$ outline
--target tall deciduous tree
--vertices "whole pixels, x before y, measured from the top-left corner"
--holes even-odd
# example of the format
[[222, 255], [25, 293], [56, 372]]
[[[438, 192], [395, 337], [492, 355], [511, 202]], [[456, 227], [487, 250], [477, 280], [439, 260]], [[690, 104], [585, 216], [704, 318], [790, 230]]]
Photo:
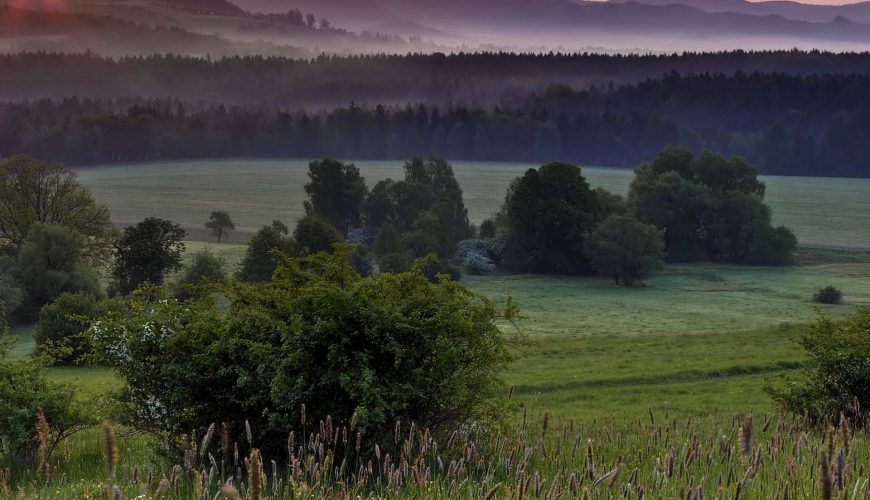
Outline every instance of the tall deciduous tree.
[[550, 163], [535, 169], [530, 169], [521, 177], [516, 179], [509, 188], [502, 211], [507, 228], [504, 261], [508, 267], [520, 271], [570, 274], [586, 272], [590, 269], [583, 250], [584, 236], [595, 227], [596, 220], [595, 215], [599, 212], [597, 198], [577, 166], [564, 163]]
[[368, 191], [364, 180], [356, 166], [329, 159], [318, 160], [309, 164], [309, 181], [304, 187], [309, 199], [305, 203], [306, 214], [315, 215], [327, 221], [336, 227], [345, 235], [350, 228], [360, 225], [361, 219], [361, 207]]
[[162, 284], [168, 273], [182, 268], [181, 259], [185, 246], [182, 240], [187, 234], [179, 225], [159, 218], [148, 218], [135, 225], [125, 229], [118, 243], [115, 264], [112, 274], [114, 290], [123, 294], [130, 293], [145, 283]]
[[704, 152], [696, 156], [686, 148], [665, 148], [654, 161], [639, 168], [630, 187], [629, 205], [633, 214], [642, 221], [655, 225], [664, 233], [666, 253], [671, 260], [690, 261], [705, 258], [715, 260], [753, 264], [788, 264], [797, 245], [794, 235], [785, 227], [772, 227], [770, 210], [763, 202], [765, 187], [759, 180], [757, 170], [739, 157], [727, 159], [720, 155]]
[[213, 234], [218, 238], [218, 243], [220, 243], [223, 237], [229, 233], [229, 231], [234, 230], [235, 226], [228, 213], [224, 211], [220, 210], [211, 212], [210, 220], [205, 223], [205, 227], [212, 230]]
[[[405, 177], [402, 181], [385, 180], [378, 183], [367, 198], [364, 207], [366, 224], [376, 229], [387, 223], [400, 236], [408, 250], [418, 258], [435, 252], [440, 258], [449, 258], [453, 253], [458, 242], [471, 237], [473, 233], [463, 199], [463, 194], [451, 165], [440, 158], [424, 159], [415, 156], [404, 165]], [[391, 251], [392, 258], [399, 254]]]
[[115, 234], [112, 226], [108, 209], [95, 201], [88, 189], [79, 183], [75, 172], [37, 160], [20, 154], [0, 163], [0, 246], [6, 245], [17, 249], [21, 247], [34, 224], [50, 224], [64, 226], [84, 237], [83, 253], [86, 257], [96, 261], [109, 255]]

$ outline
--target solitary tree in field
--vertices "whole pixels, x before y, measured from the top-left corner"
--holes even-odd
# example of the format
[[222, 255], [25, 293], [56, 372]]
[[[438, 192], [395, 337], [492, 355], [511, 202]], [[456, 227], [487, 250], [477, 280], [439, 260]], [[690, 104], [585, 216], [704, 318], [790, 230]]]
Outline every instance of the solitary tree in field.
[[220, 210], [211, 212], [210, 220], [205, 225], [206, 228], [211, 229], [213, 233], [218, 239], [218, 243], [221, 243], [222, 237], [228, 234], [230, 230], [235, 230], [235, 226], [228, 213]]
[[37, 224], [46, 224], [63, 226], [82, 236], [85, 242], [82, 254], [91, 261], [97, 261], [108, 256], [115, 236], [108, 209], [94, 200], [89, 190], [79, 183], [75, 172], [37, 160], [20, 154], [0, 163], [0, 246], [10, 246], [16, 250], [24, 244], [32, 227]]
[[601, 223], [585, 242], [586, 253], [593, 266], [599, 273], [612, 276], [616, 285], [622, 284], [632, 286], [649, 272], [661, 268], [663, 264], [663, 243], [661, 233], [653, 226], [645, 224], [630, 216], [612, 215]]
[[132, 292], [145, 283], [162, 284], [168, 272], [181, 270], [181, 257], [185, 247], [182, 240], [187, 233], [177, 224], [158, 218], [148, 218], [136, 225], [125, 229], [117, 247], [115, 265], [112, 274], [114, 288], [119, 292], [125, 294]]

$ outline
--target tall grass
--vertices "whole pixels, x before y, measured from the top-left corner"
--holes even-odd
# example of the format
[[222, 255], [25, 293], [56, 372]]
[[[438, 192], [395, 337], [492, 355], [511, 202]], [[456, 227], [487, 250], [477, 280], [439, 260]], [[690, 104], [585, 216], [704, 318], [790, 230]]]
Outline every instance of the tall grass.
[[277, 499], [314, 498], [510, 498], [731, 499], [870, 498], [867, 467], [870, 462], [867, 430], [853, 430], [846, 419], [826, 431], [811, 431], [803, 420], [782, 415], [681, 418], [651, 411], [628, 424], [602, 419], [579, 423], [570, 421], [556, 423], [546, 414], [533, 416], [526, 412], [514, 425], [499, 429], [463, 427], [441, 437], [427, 430], [396, 422], [388, 441], [372, 444], [356, 432], [352, 422], [340, 425], [329, 420], [321, 422], [305, 435], [289, 434], [285, 453], [270, 458], [248, 444], [246, 436], [229, 436], [224, 428], [216, 438], [214, 425], [200, 440], [192, 436], [177, 465], [148, 460], [147, 455], [125, 453], [123, 438], [117, 440], [106, 422], [101, 444], [98, 433], [89, 434], [93, 446], [104, 450], [98, 458], [105, 470], [79, 469], [81, 477], [71, 477], [68, 461], [78, 458], [62, 453], [53, 458], [52, 475], [35, 474], [12, 485], [7, 474], [0, 474], [0, 495], [4, 498], [210, 498]]

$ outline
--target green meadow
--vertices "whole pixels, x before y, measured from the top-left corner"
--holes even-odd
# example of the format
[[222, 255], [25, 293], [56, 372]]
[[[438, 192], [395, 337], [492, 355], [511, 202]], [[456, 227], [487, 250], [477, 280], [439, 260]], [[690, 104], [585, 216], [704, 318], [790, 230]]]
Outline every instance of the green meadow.
[[[470, 288], [500, 302], [510, 294], [524, 315], [518, 325], [529, 338], [504, 376], [515, 403], [513, 421], [522, 421], [525, 406], [533, 422], [528, 432], [534, 434], [545, 417], [566, 425], [596, 443], [596, 460], [615, 464], [625, 459], [627, 467], [649, 470], [648, 454], [674, 453], [669, 440], [657, 442], [662, 428], [639, 419], [669, 419], [676, 446], [701, 432], [707, 448], [723, 450], [717, 441], [725, 434], [733, 438], [742, 424], [731, 415], [759, 414], [756, 430], [775, 408], [763, 389], [766, 382], [784, 373], [796, 373], [808, 362], [796, 343], [806, 325], [820, 314], [840, 316], [870, 301], [870, 179], [812, 179], [770, 177], [765, 179], [776, 223], [792, 226], [801, 243], [796, 266], [772, 268], [710, 264], [670, 265], [635, 288], [616, 288], [609, 278], [495, 274], [462, 278]], [[289, 224], [301, 215], [306, 162], [228, 160], [209, 162], [161, 163], [81, 169], [81, 178], [111, 210], [115, 221], [124, 226], [151, 215], [179, 222], [190, 231], [186, 255], [206, 250], [221, 258], [232, 273], [245, 252], [244, 242], [255, 229], [277, 218]], [[102, 498], [95, 479], [105, 476], [100, 429], [92, 428], [72, 437], [62, 447], [54, 480], [33, 490], [49, 498]], [[498, 209], [510, 180], [532, 165], [458, 162], [455, 167], [472, 220], [477, 223]], [[102, 411], [101, 398], [120, 386], [119, 380], [106, 368], [74, 366], [49, 369], [49, 378], [71, 385], [77, 398], [93, 403], [95, 413]], [[137, 483], [132, 467], [148, 464], [155, 478], [172, 472], [161, 470], [146, 437], [121, 428], [118, 433], [122, 489], [130, 498], [146, 490], [144, 483]], [[585, 168], [584, 172], [591, 184], [624, 194], [633, 174], [627, 170]], [[228, 210], [238, 226], [229, 243], [217, 244], [202, 226], [214, 209]], [[358, 162], [370, 185], [381, 178], [402, 176], [400, 162]], [[830, 283], [844, 291], [843, 305], [821, 306], [810, 300], [814, 291]], [[569, 488], [570, 468], [585, 467], [582, 450], [575, 459], [574, 450], [562, 469], [550, 471], [559, 487]], [[33, 326], [16, 326], [11, 333], [21, 338], [13, 356], [27, 356], [33, 349]], [[659, 486], [663, 498], [683, 493], [657, 473], [642, 480]], [[705, 465], [702, 472], [727, 477], [729, 499], [734, 487], [730, 468]], [[443, 498], [456, 496], [440, 482], [423, 496]], [[811, 477], [800, 485], [799, 498], [811, 498], [815, 489]], [[787, 470], [780, 455], [771, 465]], [[688, 417], [685, 429], [677, 425], [677, 417]], [[516, 445], [521, 453], [526, 445], [524, 437]], [[546, 471], [554, 462], [536, 464]], [[525, 423], [516, 435], [527, 433]]]
[[[525, 317], [519, 325], [531, 342], [517, 352], [517, 360], [505, 376], [517, 399], [564, 418], [601, 417], [633, 419], [638, 407], [656, 407], [695, 415], [772, 408], [762, 389], [765, 380], [784, 371], [799, 369], [805, 361], [795, 344], [803, 326], [820, 314], [843, 315], [855, 306], [870, 305], [870, 217], [870, 179], [816, 179], [806, 184], [798, 178], [770, 177], [766, 179], [771, 206], [778, 222], [793, 227], [803, 246], [798, 256], [800, 265], [781, 268], [750, 267], [710, 264], [672, 265], [648, 279], [641, 288], [616, 288], [605, 278], [497, 274], [463, 278], [469, 287], [499, 302], [511, 293]], [[169, 218], [192, 230], [191, 240], [186, 242], [188, 255], [206, 249], [221, 258], [232, 272], [244, 255], [243, 241], [251, 231], [277, 217], [289, 223], [301, 215], [306, 164], [302, 161], [224, 161], [107, 166], [80, 170], [81, 178], [110, 208], [118, 224], [132, 223], [148, 215]], [[531, 165], [457, 162], [456, 169], [472, 219], [478, 222], [497, 209], [509, 182]], [[51, 369], [51, 377], [74, 385], [89, 396], [103, 393], [118, 384], [111, 374], [101, 368], [69, 367]], [[234, 243], [217, 245], [201, 227], [212, 209], [228, 210], [238, 225]], [[628, 170], [586, 168], [584, 172], [591, 184], [624, 193], [632, 175]], [[358, 162], [369, 182], [402, 175], [400, 162]], [[811, 301], [812, 292], [830, 283], [844, 290], [845, 304], [821, 307]], [[15, 354], [25, 355], [33, 350], [32, 327], [16, 327], [12, 333], [22, 337]]]
[[[802, 246], [798, 258], [801, 265], [782, 268], [748, 267], [711, 264], [672, 265], [634, 289], [616, 288], [605, 278], [494, 274], [489, 276], [465, 276], [465, 284], [498, 302], [511, 293], [525, 317], [520, 326], [531, 342], [517, 352], [517, 360], [505, 376], [517, 399], [562, 418], [606, 417], [632, 419], [640, 406], [698, 415], [754, 409], [771, 410], [771, 403], [762, 390], [765, 380], [785, 371], [799, 369], [805, 361], [795, 344], [803, 326], [820, 314], [842, 315], [858, 305], [870, 305], [870, 217], [870, 180], [767, 177], [768, 197], [777, 222], [794, 228]], [[151, 215], [176, 221], [191, 231], [187, 255], [206, 249], [224, 260], [228, 270], [234, 270], [244, 254], [244, 240], [260, 226], [278, 217], [289, 224], [301, 215], [307, 164], [303, 161], [223, 160], [94, 167], [80, 170], [81, 177], [99, 199], [108, 204], [117, 223], [123, 226]], [[478, 222], [497, 210], [510, 180], [533, 165], [461, 162], [454, 164], [472, 220]], [[113, 375], [99, 368], [53, 368], [52, 377], [74, 385], [90, 396], [116, 386]], [[238, 225], [230, 244], [216, 244], [202, 227], [212, 209], [226, 209]], [[633, 174], [629, 170], [584, 168], [590, 184], [624, 194]], [[402, 176], [402, 162], [357, 162], [370, 185], [379, 179]], [[844, 290], [845, 304], [821, 307], [811, 301], [813, 291], [830, 283]], [[16, 351], [21, 356], [32, 350], [32, 328], [18, 328], [15, 332], [23, 337]]]

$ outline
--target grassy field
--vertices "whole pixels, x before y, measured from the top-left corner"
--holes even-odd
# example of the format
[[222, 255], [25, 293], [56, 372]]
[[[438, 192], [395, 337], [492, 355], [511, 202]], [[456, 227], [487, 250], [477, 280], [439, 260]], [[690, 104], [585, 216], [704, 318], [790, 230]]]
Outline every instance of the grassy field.
[[[649, 498], [674, 498], [691, 485], [701, 485], [711, 498], [721, 486], [730, 499], [741, 481], [748, 498], [767, 498], [775, 481], [779, 489], [788, 484], [795, 498], [816, 498], [816, 480], [810, 472], [818, 459], [821, 437], [787, 433], [788, 448], [801, 451], [802, 474], [794, 474], [788, 458], [767, 445], [782, 442], [772, 429], [762, 430], [764, 415], [775, 410], [762, 389], [767, 379], [800, 369], [807, 361], [795, 342], [807, 324], [820, 313], [838, 316], [870, 301], [870, 180], [767, 178], [768, 194], [777, 222], [793, 227], [803, 245], [798, 254], [799, 267], [771, 268], [708, 264], [672, 265], [648, 279], [643, 288], [615, 288], [609, 279], [498, 274], [463, 278], [469, 287], [499, 301], [510, 292], [526, 317], [520, 324], [530, 341], [504, 376], [516, 401], [514, 421], [522, 421], [522, 403], [528, 406], [533, 423], [515, 428], [509, 438], [480, 442], [504, 463], [507, 454], [532, 450], [528, 473], [539, 473], [545, 486], [572, 496], [570, 474], [587, 469], [583, 442], [593, 441], [596, 478], [580, 477], [580, 487], [591, 487], [594, 498], [612, 498], [619, 487], [592, 486], [593, 480], [624, 462], [623, 474], [636, 474], [635, 483], [647, 485]], [[221, 258], [232, 273], [243, 256], [245, 236], [276, 217], [288, 222], [300, 216], [306, 163], [240, 160], [99, 167], [80, 171], [82, 178], [122, 225], [151, 215], [175, 220], [192, 229], [186, 255], [205, 249]], [[104, 469], [98, 428], [74, 436], [64, 448], [54, 480], [20, 492], [21, 499], [35, 492], [46, 498], [102, 498], [97, 483], [109, 480]], [[497, 208], [509, 181], [530, 165], [461, 163], [455, 165], [473, 221], [479, 221]], [[133, 465], [158, 477], [172, 472], [159, 468], [145, 437], [119, 430], [120, 466], [116, 479], [127, 498], [152, 492], [155, 485], [133, 480]], [[72, 385], [78, 397], [92, 402], [100, 413], [99, 398], [121, 384], [108, 370], [96, 367], [62, 367], [49, 370], [51, 379]], [[758, 416], [754, 425], [761, 448], [771, 453], [755, 484], [749, 476], [754, 457], [735, 452], [740, 421], [731, 415], [752, 412]], [[464, 497], [483, 497], [491, 487], [516, 497], [517, 478], [493, 465], [468, 474], [481, 484], [462, 491]], [[240, 228], [231, 244], [215, 244], [201, 227], [212, 209], [228, 209]], [[695, 438], [709, 451], [706, 463], [683, 464], [674, 478], [654, 465], [655, 459], [675, 453], [685, 458]], [[629, 170], [583, 169], [592, 184], [624, 193], [632, 176]], [[555, 432], [542, 439], [541, 418], [547, 412], [553, 429], [572, 421], [571, 439], [581, 442], [580, 451], [567, 457], [567, 442]], [[360, 162], [368, 181], [401, 176], [401, 163]], [[843, 290], [845, 305], [821, 307], [811, 301], [812, 292], [830, 283]], [[449, 483], [441, 482], [420, 491], [409, 484], [403, 494], [437, 498], [456, 497]], [[12, 333], [22, 338], [13, 355], [24, 356], [33, 351], [32, 327], [16, 327]], [[867, 458], [867, 446], [853, 452], [850, 481], [863, 493], [856, 464]], [[562, 445], [564, 457], [552, 461]], [[730, 448], [719, 444], [727, 436]]]
[[[300, 160], [238, 160], [199, 161], [112, 165], [79, 169], [81, 178], [92, 190], [97, 198], [108, 205], [117, 224], [132, 224], [150, 215], [177, 221], [189, 229], [194, 239], [208, 240], [211, 236], [202, 228], [213, 210], [224, 209], [230, 212], [238, 229], [234, 241], [242, 241], [250, 233], [277, 218], [289, 224], [302, 215], [303, 187], [307, 180], [307, 162]], [[870, 179], [805, 178], [795, 177], [763, 177], [768, 187], [767, 200], [772, 208], [775, 222], [792, 228], [803, 245], [814, 245], [870, 249], [870, 220], [866, 216], [870, 211]], [[498, 210], [510, 182], [529, 168], [537, 165], [513, 163], [455, 162], [454, 167], [464, 193], [471, 220], [477, 223]], [[603, 187], [616, 193], [625, 194], [633, 175], [632, 170], [585, 167], [583, 171], [591, 185]], [[402, 176], [402, 162], [361, 161], [357, 163], [370, 186], [387, 177], [398, 178]]]
[[[605, 278], [567, 278], [527, 275], [466, 276], [465, 281], [471, 288], [500, 301], [510, 291], [526, 317], [520, 325], [532, 341], [506, 375], [507, 382], [515, 387], [516, 398], [561, 418], [593, 418], [634, 419], [638, 407], [667, 408], [677, 414], [703, 415], [749, 410], [768, 411], [773, 407], [761, 388], [766, 378], [800, 367], [804, 360], [795, 343], [803, 326], [821, 313], [839, 316], [860, 305], [870, 305], [870, 263], [840, 263], [776, 268], [752, 268], [713, 264], [672, 266], [648, 280], [645, 286], [632, 289], [616, 288]], [[52, 368], [51, 378], [72, 384], [91, 396], [118, 384], [108, 371], [98, 368]], [[188, 252], [206, 249], [225, 259], [231, 270], [241, 257], [243, 246], [189, 242]], [[823, 307], [809, 300], [813, 292], [825, 284], [834, 284], [844, 291], [846, 304]], [[31, 328], [20, 328], [12, 332], [23, 337], [16, 351], [20, 356], [32, 351]]]
[[[776, 221], [794, 228], [803, 246], [798, 259], [808, 265], [785, 268], [751, 268], [709, 264], [671, 266], [638, 289], [617, 289], [606, 279], [500, 275], [465, 278], [468, 286], [498, 300], [510, 290], [528, 318], [522, 326], [534, 342], [506, 376], [518, 395], [543, 408], [565, 417], [606, 415], [648, 404], [696, 414], [770, 406], [760, 389], [765, 377], [803, 362], [793, 345], [802, 324], [812, 320], [820, 310], [809, 300], [814, 290], [831, 283], [843, 289], [848, 305], [820, 309], [834, 315], [855, 305], [870, 304], [870, 251], [870, 191], [870, 180], [772, 177], [764, 179]], [[80, 170], [81, 178], [110, 209], [118, 224], [132, 223], [148, 215], [172, 219], [193, 230], [187, 245], [188, 255], [205, 249], [222, 258], [232, 271], [245, 252], [242, 243], [250, 232], [275, 218], [290, 222], [301, 215], [307, 168], [307, 161], [237, 160], [160, 163], [95, 167]], [[473, 221], [480, 221], [498, 208], [509, 182], [533, 164], [459, 162], [454, 165]], [[238, 227], [234, 244], [214, 244], [202, 227], [211, 210], [219, 208], [230, 211]], [[632, 176], [631, 170], [584, 168], [590, 184], [624, 194]], [[402, 162], [357, 162], [370, 185], [382, 178], [402, 176]], [[74, 371], [56, 371], [52, 375], [91, 388], [112, 385], [99, 382], [99, 374]], [[806, 248], [814, 243], [848, 250], [823, 250]]]

